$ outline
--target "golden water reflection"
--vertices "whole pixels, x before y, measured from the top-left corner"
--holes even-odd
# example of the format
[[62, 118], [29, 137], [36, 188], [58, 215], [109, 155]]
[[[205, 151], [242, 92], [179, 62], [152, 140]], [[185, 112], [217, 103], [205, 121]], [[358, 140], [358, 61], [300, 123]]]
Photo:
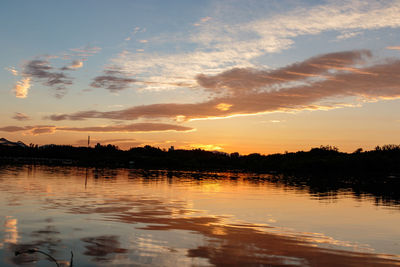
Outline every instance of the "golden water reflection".
[[[3, 168], [0, 173], [1, 214], [11, 214], [4, 217], [3, 243], [0, 252], [8, 256], [0, 265], [5, 266], [21, 265], [45, 260], [36, 255], [14, 256], [12, 251], [35, 246], [53, 254], [67, 266], [68, 253], [71, 249], [80, 261], [77, 266], [149, 265], [156, 266], [210, 266], [236, 265], [241, 266], [265, 265], [276, 266], [389, 266], [400, 265], [399, 231], [396, 225], [400, 212], [376, 207], [372, 199], [355, 200], [348, 192], [317, 200], [307, 192], [280, 184], [256, 180], [251, 174], [174, 172], [158, 171], [90, 169], [25, 166]], [[19, 205], [15, 205], [14, 196], [20, 196]], [[381, 229], [377, 235], [373, 229]], [[366, 233], [371, 236], [361, 238]]]

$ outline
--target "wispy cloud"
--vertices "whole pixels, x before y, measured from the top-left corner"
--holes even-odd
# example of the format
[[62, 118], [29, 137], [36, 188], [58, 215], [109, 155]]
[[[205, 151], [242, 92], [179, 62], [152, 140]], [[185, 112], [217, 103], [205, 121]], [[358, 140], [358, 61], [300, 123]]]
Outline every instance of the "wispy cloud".
[[80, 68], [83, 67], [83, 61], [81, 60], [73, 60], [70, 65], [65, 66], [62, 68], [60, 69], [65, 70], [75, 70]]
[[[394, 28], [400, 27], [399, 13], [400, 9], [400, 3], [396, 1], [341, 1], [304, 8], [300, 7], [282, 14], [258, 17], [244, 23], [226, 23], [224, 16], [228, 17], [232, 14], [220, 14], [222, 9], [217, 9], [215, 14], [211, 13], [212, 20], [204, 18], [206, 23], [200, 27], [195, 27], [190, 36], [184, 35], [172, 36], [168, 35], [158, 38], [165, 42], [172, 40], [195, 45], [196, 49], [192, 51], [169, 53], [150, 53], [124, 52], [111, 61], [127, 73], [134, 74], [137, 79], [152, 82], [152, 84], [144, 84], [144, 89], [153, 90], [169, 90], [188, 85], [196, 86], [195, 76], [200, 73], [208, 75], [215, 74], [234, 68], [258, 68], [257, 59], [265, 54], [278, 52], [292, 47], [296, 41], [296, 37], [308, 35], [315, 35], [325, 32], [339, 32], [338, 39], [342, 40], [358, 35], [365, 31], [389, 27]], [[199, 23], [203, 23], [200, 19]]]
[[13, 115], [13, 119], [20, 121], [24, 121], [32, 119], [27, 115], [23, 113], [17, 112], [16, 112], [14, 116]]
[[204, 17], [200, 19], [201, 23], [202, 21], [203, 23], [208, 21], [212, 19], [211, 17], [207, 16], [208, 17]]
[[197, 27], [200, 26], [205, 23], [211, 20], [212, 18], [208, 16], [206, 17], [201, 18], [198, 22], [194, 23], [193, 25]]
[[146, 28], [142, 28], [137, 26], [138, 27], [135, 27], [131, 33], [130, 33], [128, 37], [125, 38], [125, 41], [129, 41], [138, 33], [142, 33], [146, 32]]
[[8, 126], [0, 127], [0, 131], [9, 132], [22, 132], [25, 134], [35, 135], [46, 134], [50, 134], [54, 133], [58, 131], [79, 132], [88, 132], [109, 133], [148, 132], [158, 132], [171, 131], [184, 132], [193, 131], [193, 128], [177, 125], [162, 123], [133, 123], [135, 124], [121, 125], [95, 126], [85, 127], [71, 127], [61, 126], [47, 125], [25, 126]]
[[137, 28], [136, 26], [132, 32], [133, 36], [134, 35], [139, 32], [141, 28], [137, 26]]
[[197, 77], [201, 85], [208, 90], [219, 91], [221, 87], [226, 91], [205, 102], [183, 104], [171, 103], [137, 106], [121, 110], [104, 112], [94, 110], [65, 114], [52, 115], [47, 118], [54, 120], [80, 120], [90, 118], [99, 118], [125, 120], [135, 120], [141, 118], [166, 118], [184, 120], [204, 118], [227, 117], [278, 111], [288, 111], [308, 109], [317, 109], [341, 107], [341, 105], [325, 101], [332, 99], [343, 99], [354, 98], [367, 101], [396, 98], [400, 97], [400, 60], [385, 60], [380, 64], [370, 65], [369, 61], [363, 62], [372, 56], [369, 51], [362, 50], [327, 54], [319, 56], [279, 69], [269, 71], [252, 69], [234, 69], [212, 76], [202, 75]]
[[100, 47], [94, 46], [82, 46], [84, 47], [74, 48], [70, 49], [70, 51], [77, 53], [81, 56], [85, 56], [92, 55], [98, 53], [102, 50]]
[[333, 30], [334, 31], [344, 31], [351, 32], [363, 30], [377, 29], [387, 27], [400, 27], [400, 21], [396, 15], [400, 10], [400, 3], [396, 1], [388, 1], [384, 2], [378, 1], [341, 1], [337, 2], [333, 2], [327, 5], [320, 5], [310, 8], [299, 8], [286, 14], [274, 16], [266, 19], [260, 19], [249, 23], [242, 28], [258, 33], [261, 38], [270, 35], [280, 38], [288, 38], [292, 39], [297, 36], [306, 35], [315, 35], [325, 31]]
[[17, 76], [18, 76], [18, 71], [13, 67], [6, 67], [5, 70], [6, 70], [12, 74], [12, 75]]
[[362, 32], [344, 32], [342, 33], [335, 38], [338, 40], [344, 40], [357, 36], [362, 34]]

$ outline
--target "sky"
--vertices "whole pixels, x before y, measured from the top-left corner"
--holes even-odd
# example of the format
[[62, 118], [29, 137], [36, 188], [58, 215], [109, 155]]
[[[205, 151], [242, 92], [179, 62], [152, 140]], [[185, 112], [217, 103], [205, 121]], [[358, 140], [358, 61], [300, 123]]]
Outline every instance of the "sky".
[[12, 141], [22, 141], [27, 144], [60, 144], [84, 146], [90, 134], [92, 144], [112, 144], [124, 149], [147, 145], [163, 148], [194, 149], [198, 148], [212, 151], [267, 154], [305, 150], [322, 145], [333, 145], [346, 152], [352, 152], [358, 148], [369, 150], [380, 144], [400, 144], [400, 1], [272, 1], [163, 1], [93, 1], [33, 1], [3, 0], [0, 5], [0, 136]]

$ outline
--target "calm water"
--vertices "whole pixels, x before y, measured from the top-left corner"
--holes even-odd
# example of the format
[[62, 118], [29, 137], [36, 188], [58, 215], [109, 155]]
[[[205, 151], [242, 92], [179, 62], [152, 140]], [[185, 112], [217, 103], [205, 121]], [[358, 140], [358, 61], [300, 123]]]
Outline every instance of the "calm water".
[[74, 254], [74, 266], [221, 266], [226, 265], [255, 266], [400, 266], [400, 207], [394, 203], [386, 205], [378, 204], [373, 196], [363, 195], [355, 196], [350, 190], [344, 190], [335, 194], [313, 195], [307, 187], [297, 188], [252, 178], [261, 178], [257, 175], [225, 173], [204, 173], [128, 170], [98, 170], [94, 169], [36, 166], [0, 167], [0, 266], [56, 266], [41, 255], [35, 254], [13, 255], [16, 250], [36, 248], [51, 254], [64, 266], [68, 266], [71, 250]]

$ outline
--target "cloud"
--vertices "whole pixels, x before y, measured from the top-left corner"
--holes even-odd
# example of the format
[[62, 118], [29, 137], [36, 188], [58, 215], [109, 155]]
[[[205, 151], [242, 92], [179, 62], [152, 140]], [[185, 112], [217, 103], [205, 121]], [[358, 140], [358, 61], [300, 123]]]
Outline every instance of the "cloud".
[[[9, 132], [13, 132], [24, 131], [30, 128], [29, 127], [29, 126], [24, 127], [16, 126], [6, 126], [4, 127], [0, 127], [0, 131]], [[29, 128], [26, 128], [27, 127]]]
[[219, 103], [221, 104], [216, 105], [216, 108], [222, 111], [226, 111], [230, 109], [232, 106], [232, 104], [223, 103]]
[[23, 113], [17, 112], [16, 112], [14, 116], [13, 115], [13, 119], [20, 121], [24, 121], [32, 119], [27, 115]]
[[400, 46], [390, 46], [386, 47], [386, 49], [393, 50], [400, 50]]
[[135, 34], [140, 31], [140, 27], [135, 27], [132, 33], [133, 34]]
[[362, 32], [343, 32], [343, 33], [337, 36], [336, 39], [339, 40], [343, 40], [351, 38], [362, 34]]
[[134, 35], [135, 36], [138, 33], [142, 33], [146, 32], [146, 28], [135, 27], [128, 37], [125, 38], [125, 41], [130, 41]]
[[22, 79], [16, 83], [13, 89], [17, 98], [26, 98], [28, 94], [28, 91], [31, 86], [31, 78], [30, 77], [22, 78]]
[[70, 66], [70, 68], [76, 69], [77, 68], [81, 68], [83, 66], [83, 62], [78, 60], [74, 60]]
[[17, 76], [18, 76], [18, 71], [13, 67], [6, 67], [5, 70], [9, 71], [12, 75]]
[[98, 76], [94, 78], [92, 83], [91, 84], [92, 87], [99, 88], [103, 88], [108, 90], [111, 92], [115, 93], [128, 88], [130, 84], [137, 82], [137, 80], [136, 79], [124, 77], [124, 73], [121, 72], [116, 70], [106, 70], [104, 71], [105, 75]]
[[212, 18], [208, 16], [206, 17], [201, 18], [200, 22], [201, 21], [202, 22], [206, 22], [212, 19]]
[[234, 68], [258, 68], [259, 58], [269, 53], [275, 53], [292, 47], [296, 41], [296, 37], [310, 35], [315, 35], [325, 32], [337, 32], [342, 40], [360, 32], [384, 28], [400, 28], [399, 16], [400, 10], [400, 1], [333, 1], [322, 4], [304, 7], [297, 7], [284, 13], [255, 16], [248, 21], [232, 19], [232, 13], [227, 3], [215, 4], [214, 12], [208, 15], [213, 18], [211, 23], [206, 23], [192, 30], [189, 37], [184, 33], [173, 35], [165, 34], [151, 40], [151, 42], [170, 42], [186, 44], [196, 48], [191, 51], [181, 52], [178, 48], [175, 52], [169, 50], [168, 54], [161, 51], [158, 53], [153, 51], [145, 53], [138, 51], [122, 53], [112, 60], [114, 64], [118, 65], [124, 72], [134, 74], [137, 79], [152, 82], [142, 85], [147, 90], [171, 90], [188, 85], [196, 86], [195, 76], [200, 73], [207, 75], [213, 75]]
[[99, 53], [102, 49], [100, 47], [94, 46], [85, 46], [83, 47], [70, 49], [70, 51], [77, 52], [75, 53], [88, 54], [94, 54]]
[[251, 69], [234, 69], [212, 76], [202, 75], [197, 77], [200, 83], [207, 90], [220, 91], [222, 87], [226, 92], [216, 95], [208, 101], [197, 103], [178, 104], [174, 103], [166, 103], [136, 106], [120, 110], [103, 112], [94, 110], [82, 111], [70, 114], [60, 114], [48, 116], [52, 120], [81, 120], [91, 118], [98, 118], [124, 120], [135, 120], [141, 118], [166, 118], [184, 120], [226, 117], [280, 111], [327, 109], [341, 107], [343, 103], [337, 104], [325, 101], [335, 99], [366, 101], [375, 101], [381, 99], [400, 98], [400, 60], [385, 60], [381, 64], [369, 65], [365, 60], [371, 58], [371, 52], [364, 50], [326, 54], [311, 58], [302, 62], [278, 69], [270, 71]]
[[24, 132], [25, 134], [34, 135], [47, 134], [54, 133], [56, 129], [56, 127], [55, 126], [43, 125], [39, 125], [35, 126], [10, 126], [0, 127], [0, 131], [9, 132]]
[[168, 124], [162, 123], [133, 123], [135, 124], [123, 125], [114, 125], [104, 126], [82, 127], [57, 127], [57, 130], [62, 131], [85, 132], [101, 132], [105, 133], [110, 132], [149, 132], [172, 131], [192, 131], [193, 128], [177, 125]]
[[39, 126], [35, 127], [31, 128], [33, 129], [28, 130], [28, 134], [33, 135], [51, 134], [55, 133], [57, 129], [53, 126]]
[[60, 69], [65, 70], [73, 70], [83, 67], [83, 61], [79, 60], [73, 60], [71, 64], [67, 66], [65, 66], [62, 68]]
[[235, 68], [224, 72], [214, 76], [200, 74], [196, 76], [198, 84], [207, 89], [211, 89], [212, 91], [221, 93], [227, 90], [235, 94], [245, 93], [252, 90], [270, 85], [277, 85], [293, 81], [297, 81], [309, 78], [314, 78], [320, 76], [329, 76], [331, 71], [336, 70], [361, 71], [350, 67], [358, 63], [362, 63], [364, 58], [368, 58], [372, 56], [370, 51], [366, 50], [360, 50], [358, 51], [352, 51], [332, 53], [311, 58], [302, 62], [293, 64], [283, 68], [268, 71], [246, 68]]
[[[28, 97], [27, 96], [31, 81], [50, 87], [54, 90], [54, 97], [61, 98], [67, 93], [67, 86], [72, 85], [73, 78], [67, 75], [65, 71], [76, 70], [83, 67], [83, 61], [87, 60], [87, 57], [91, 56], [99, 52], [102, 48], [98, 47], [93, 47], [88, 46], [79, 48], [70, 49], [73, 53], [70, 52], [62, 53], [62, 55], [40, 55], [31, 60], [24, 62], [21, 72], [12, 67], [6, 69], [14, 75], [19, 75], [23, 78], [14, 86], [14, 91], [16, 91], [16, 96], [22, 98]], [[71, 60], [71, 63], [61, 68], [56, 68], [51, 65], [50, 60]]]
[[44, 85], [54, 88], [56, 91], [55, 96], [59, 98], [63, 97], [66, 92], [66, 86], [72, 84], [71, 78], [67, 76], [62, 72], [54, 72], [53, 68], [48, 60], [35, 59], [27, 62], [24, 67], [22, 75], [27, 78], [23, 79], [32, 79], [36, 80], [40, 82]]
[[72, 83], [68, 77], [64, 74], [60, 72], [52, 72], [53, 68], [52, 66], [51, 68], [49, 61], [45, 60], [33, 60], [28, 62], [25, 66], [24, 70], [24, 74], [37, 79], [44, 80], [44, 84], [48, 86], [61, 85], [68, 85], [72, 84]]
[[199, 22], [192, 24], [197, 27], [202, 25], [202, 24], [207, 22], [211, 20], [212, 18], [208, 16], [206, 17], [201, 18]]
[[219, 51], [202, 51], [174, 54], [159, 54], [157, 53], [149, 54], [142, 50], [136, 51], [132, 53], [128, 51], [119, 54], [117, 58], [112, 59], [112, 63], [116, 65], [123, 71], [128, 74], [134, 74], [137, 79], [147, 81], [147, 83], [143, 83], [143, 89], [146, 90], [156, 91], [173, 90], [177, 88], [186, 87], [192, 88], [198, 86], [194, 78], [196, 74], [201, 73], [214, 74], [224, 70], [233, 65], [243, 67], [249, 67], [254, 65], [248, 62], [255, 54], [251, 51], [232, 51], [228, 49]]
[[108, 133], [149, 132], [154, 132], [175, 131], [182, 132], [193, 131], [193, 128], [177, 125], [168, 124], [162, 123], [133, 123], [135, 124], [123, 125], [94, 126], [88, 127], [72, 127], [58, 126], [48, 125], [26, 126], [8, 126], [0, 127], [0, 131], [9, 132], [23, 132], [26, 134], [34, 135], [54, 133], [58, 131], [79, 132], [95, 132]]
[[396, 15], [400, 10], [400, 3], [396, 1], [389, 1], [385, 2], [375, 1], [342, 1], [338, 2], [333, 2], [327, 5], [319, 5], [309, 8], [297, 8], [293, 11], [291, 11], [284, 15], [279, 15], [252, 21], [242, 28], [253, 31], [257, 33], [261, 36], [272, 35], [278, 38], [292, 38], [302, 35], [315, 35], [325, 31], [333, 30], [337, 31], [370, 30], [388, 27], [396, 28], [400, 26], [400, 21]]
[[82, 59], [86, 59], [89, 57], [93, 56], [98, 53], [102, 50], [102, 48], [95, 46], [81, 46], [83, 47], [75, 48], [70, 48], [68, 52], [64, 53], [63, 58], [64, 59], [79, 58], [80, 60], [78, 61], [82, 62]]

